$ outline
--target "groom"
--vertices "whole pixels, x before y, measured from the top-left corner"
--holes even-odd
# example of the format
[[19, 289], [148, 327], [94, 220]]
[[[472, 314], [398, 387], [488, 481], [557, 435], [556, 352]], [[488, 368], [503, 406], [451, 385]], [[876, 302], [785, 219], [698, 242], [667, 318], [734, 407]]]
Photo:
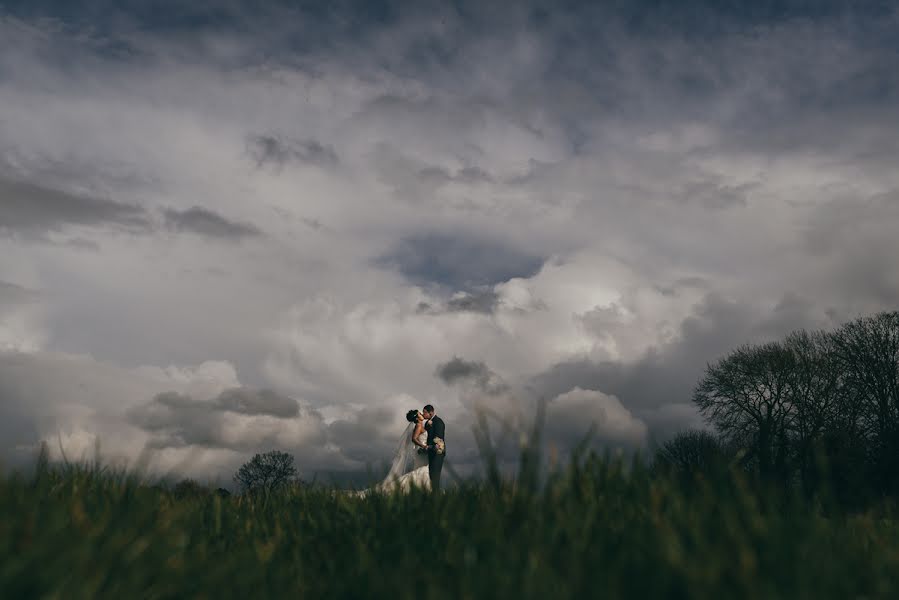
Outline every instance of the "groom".
[[[433, 405], [428, 404], [421, 410], [426, 421], [425, 426], [427, 433], [427, 445], [428, 465], [432, 491], [439, 491], [441, 473], [445, 457], [445, 425], [442, 419], [436, 415]], [[439, 439], [439, 443], [434, 441]]]

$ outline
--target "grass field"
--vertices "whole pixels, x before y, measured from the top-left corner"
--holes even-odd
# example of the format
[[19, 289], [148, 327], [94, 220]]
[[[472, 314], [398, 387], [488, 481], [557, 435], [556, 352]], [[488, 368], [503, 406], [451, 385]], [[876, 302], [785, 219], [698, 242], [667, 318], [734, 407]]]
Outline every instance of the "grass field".
[[592, 456], [555, 474], [543, 487], [473, 482], [435, 496], [424, 493], [362, 499], [324, 490], [296, 489], [263, 498], [198, 494], [183, 499], [127, 476], [85, 466], [48, 468], [35, 477], [7, 476], [0, 481], [0, 591], [4, 598], [364, 598], [887, 598], [899, 595], [899, 528], [886, 512], [833, 516], [802, 501], [750, 491], [738, 477], [722, 476], [712, 483], [696, 481], [686, 485]]

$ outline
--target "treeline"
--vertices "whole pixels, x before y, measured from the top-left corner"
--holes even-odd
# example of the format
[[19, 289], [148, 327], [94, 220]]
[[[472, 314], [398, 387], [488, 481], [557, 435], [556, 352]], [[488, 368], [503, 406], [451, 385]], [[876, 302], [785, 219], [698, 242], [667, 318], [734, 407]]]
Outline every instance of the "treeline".
[[656, 452], [656, 468], [690, 473], [734, 464], [768, 482], [797, 486], [811, 494], [826, 489], [844, 503], [854, 504], [885, 496], [899, 496], [899, 312], [889, 312], [855, 320], [833, 331], [796, 331], [780, 341], [757, 345], [744, 345], [708, 367], [694, 391], [693, 401], [714, 432], [690, 431], [679, 434]]

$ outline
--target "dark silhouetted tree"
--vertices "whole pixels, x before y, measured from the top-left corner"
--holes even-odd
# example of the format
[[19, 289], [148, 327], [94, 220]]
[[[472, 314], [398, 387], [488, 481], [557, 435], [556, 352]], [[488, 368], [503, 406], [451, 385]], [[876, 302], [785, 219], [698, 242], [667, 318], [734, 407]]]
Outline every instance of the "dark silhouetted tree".
[[688, 476], [692, 476], [698, 473], [706, 473], [726, 467], [731, 456], [715, 434], [706, 430], [687, 430], [677, 434], [656, 450], [653, 462], [653, 467], [656, 472]]
[[794, 355], [781, 343], [774, 342], [758, 346], [742, 346], [716, 363], [708, 366], [694, 393], [694, 401], [701, 413], [717, 430], [727, 444], [745, 448], [750, 458], [754, 460], [760, 474], [765, 477], [783, 476], [789, 452], [789, 433], [794, 415], [789, 396], [790, 379], [796, 368]]
[[868, 450], [868, 460], [871, 476], [884, 491], [899, 492], [899, 312], [887, 312], [849, 322], [832, 334], [832, 353], [843, 375], [841, 414], [844, 434], [855, 433], [864, 440]]
[[235, 481], [244, 492], [268, 492], [287, 485], [295, 479], [297, 475], [293, 456], [284, 452], [274, 450], [261, 454], [257, 454], [240, 468], [234, 476]]
[[744, 345], [707, 368], [694, 393], [694, 401], [702, 414], [717, 431], [725, 445], [745, 448], [747, 463], [764, 476], [787, 483], [800, 482], [807, 492], [816, 492], [825, 483], [842, 501], [857, 502], [884, 493], [899, 494], [899, 311], [854, 320], [831, 332], [794, 331], [782, 341], [755, 346]]
[[824, 442], [837, 425], [840, 405], [842, 375], [832, 353], [830, 334], [822, 331], [814, 332], [799, 330], [788, 335], [782, 344], [785, 350], [791, 354], [791, 370], [786, 379], [785, 402], [791, 417], [786, 421], [786, 436], [790, 446], [789, 459], [807, 491], [812, 491], [817, 485], [820, 458], [827, 458], [829, 451]]
[[210, 493], [209, 489], [192, 479], [183, 479], [176, 484], [172, 489], [173, 495], [178, 499], [182, 499], [192, 497], [204, 496]]

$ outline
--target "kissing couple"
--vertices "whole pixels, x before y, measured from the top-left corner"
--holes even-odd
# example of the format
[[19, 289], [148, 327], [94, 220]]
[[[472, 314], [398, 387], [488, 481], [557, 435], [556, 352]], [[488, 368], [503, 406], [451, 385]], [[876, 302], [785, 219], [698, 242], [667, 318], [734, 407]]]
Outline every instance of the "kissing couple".
[[[388, 474], [383, 481], [376, 485], [373, 489], [380, 492], [389, 492], [395, 490], [408, 491], [413, 487], [433, 491], [439, 491], [441, 474], [446, 454], [444, 421], [438, 416], [433, 405], [427, 404], [421, 410], [411, 409], [406, 414], [407, 426], [400, 439]], [[365, 496], [370, 490], [365, 490], [360, 493]]]

